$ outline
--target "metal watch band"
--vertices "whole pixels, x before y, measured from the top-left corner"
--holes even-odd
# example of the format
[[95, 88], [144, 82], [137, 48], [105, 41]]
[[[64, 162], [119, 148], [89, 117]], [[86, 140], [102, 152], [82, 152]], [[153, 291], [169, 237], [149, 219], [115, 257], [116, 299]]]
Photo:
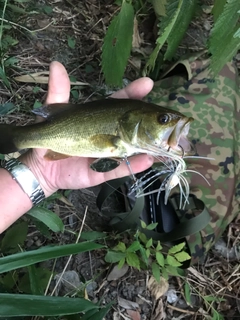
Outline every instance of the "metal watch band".
[[17, 182], [24, 192], [28, 195], [34, 206], [39, 204], [41, 201], [45, 199], [45, 195], [39, 183], [29, 168], [18, 160], [14, 158], [11, 159], [7, 161], [2, 161], [1, 167], [5, 169], [12, 175], [13, 179]]

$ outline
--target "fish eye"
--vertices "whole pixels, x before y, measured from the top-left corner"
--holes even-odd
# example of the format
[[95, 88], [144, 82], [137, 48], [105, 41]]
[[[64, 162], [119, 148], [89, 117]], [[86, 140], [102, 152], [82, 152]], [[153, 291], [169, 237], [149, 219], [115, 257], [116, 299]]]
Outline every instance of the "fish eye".
[[169, 115], [167, 114], [161, 114], [158, 118], [158, 122], [161, 124], [166, 124], [170, 119]]

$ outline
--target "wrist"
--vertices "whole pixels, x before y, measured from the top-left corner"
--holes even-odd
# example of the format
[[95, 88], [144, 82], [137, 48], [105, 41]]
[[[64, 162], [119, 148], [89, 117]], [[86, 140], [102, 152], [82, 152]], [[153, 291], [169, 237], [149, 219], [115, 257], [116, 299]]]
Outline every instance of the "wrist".
[[46, 179], [46, 174], [47, 170], [45, 170], [44, 165], [33, 156], [32, 150], [19, 157], [19, 160], [29, 168], [37, 180], [45, 195], [45, 197], [48, 197], [58, 190], [55, 188], [50, 184], [49, 183], [47, 177]]

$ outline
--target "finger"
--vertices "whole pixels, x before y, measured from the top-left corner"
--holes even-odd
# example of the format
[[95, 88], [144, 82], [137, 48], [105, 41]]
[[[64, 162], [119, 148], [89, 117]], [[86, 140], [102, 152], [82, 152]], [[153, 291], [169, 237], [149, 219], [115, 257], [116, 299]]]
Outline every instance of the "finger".
[[70, 93], [70, 81], [66, 70], [64, 66], [60, 63], [56, 61], [55, 61], [50, 64], [50, 70], [48, 86], [48, 92], [46, 102], [47, 104], [56, 103], [61, 103], [68, 102]]
[[113, 94], [111, 97], [115, 98], [128, 99], [141, 99], [144, 97], [152, 90], [154, 82], [149, 78], [147, 77], [143, 77], [141, 78], [136, 80], [131, 83], [126, 87]]
[[[135, 173], [141, 172], [147, 169], [153, 165], [154, 159], [152, 156], [145, 154], [140, 154], [133, 157], [129, 158], [128, 158], [131, 168], [134, 174]], [[128, 166], [124, 160], [119, 166], [119, 167], [114, 170], [105, 173], [103, 177], [107, 180], [110, 180], [130, 175], [130, 170]]]

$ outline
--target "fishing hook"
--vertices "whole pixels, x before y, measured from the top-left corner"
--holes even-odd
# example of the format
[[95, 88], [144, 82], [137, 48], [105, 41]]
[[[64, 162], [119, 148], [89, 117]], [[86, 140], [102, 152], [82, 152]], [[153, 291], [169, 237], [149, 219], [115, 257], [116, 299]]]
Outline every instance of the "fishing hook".
[[179, 143], [178, 146], [182, 151], [182, 159], [184, 157], [185, 153], [184, 149], [183, 148]]

